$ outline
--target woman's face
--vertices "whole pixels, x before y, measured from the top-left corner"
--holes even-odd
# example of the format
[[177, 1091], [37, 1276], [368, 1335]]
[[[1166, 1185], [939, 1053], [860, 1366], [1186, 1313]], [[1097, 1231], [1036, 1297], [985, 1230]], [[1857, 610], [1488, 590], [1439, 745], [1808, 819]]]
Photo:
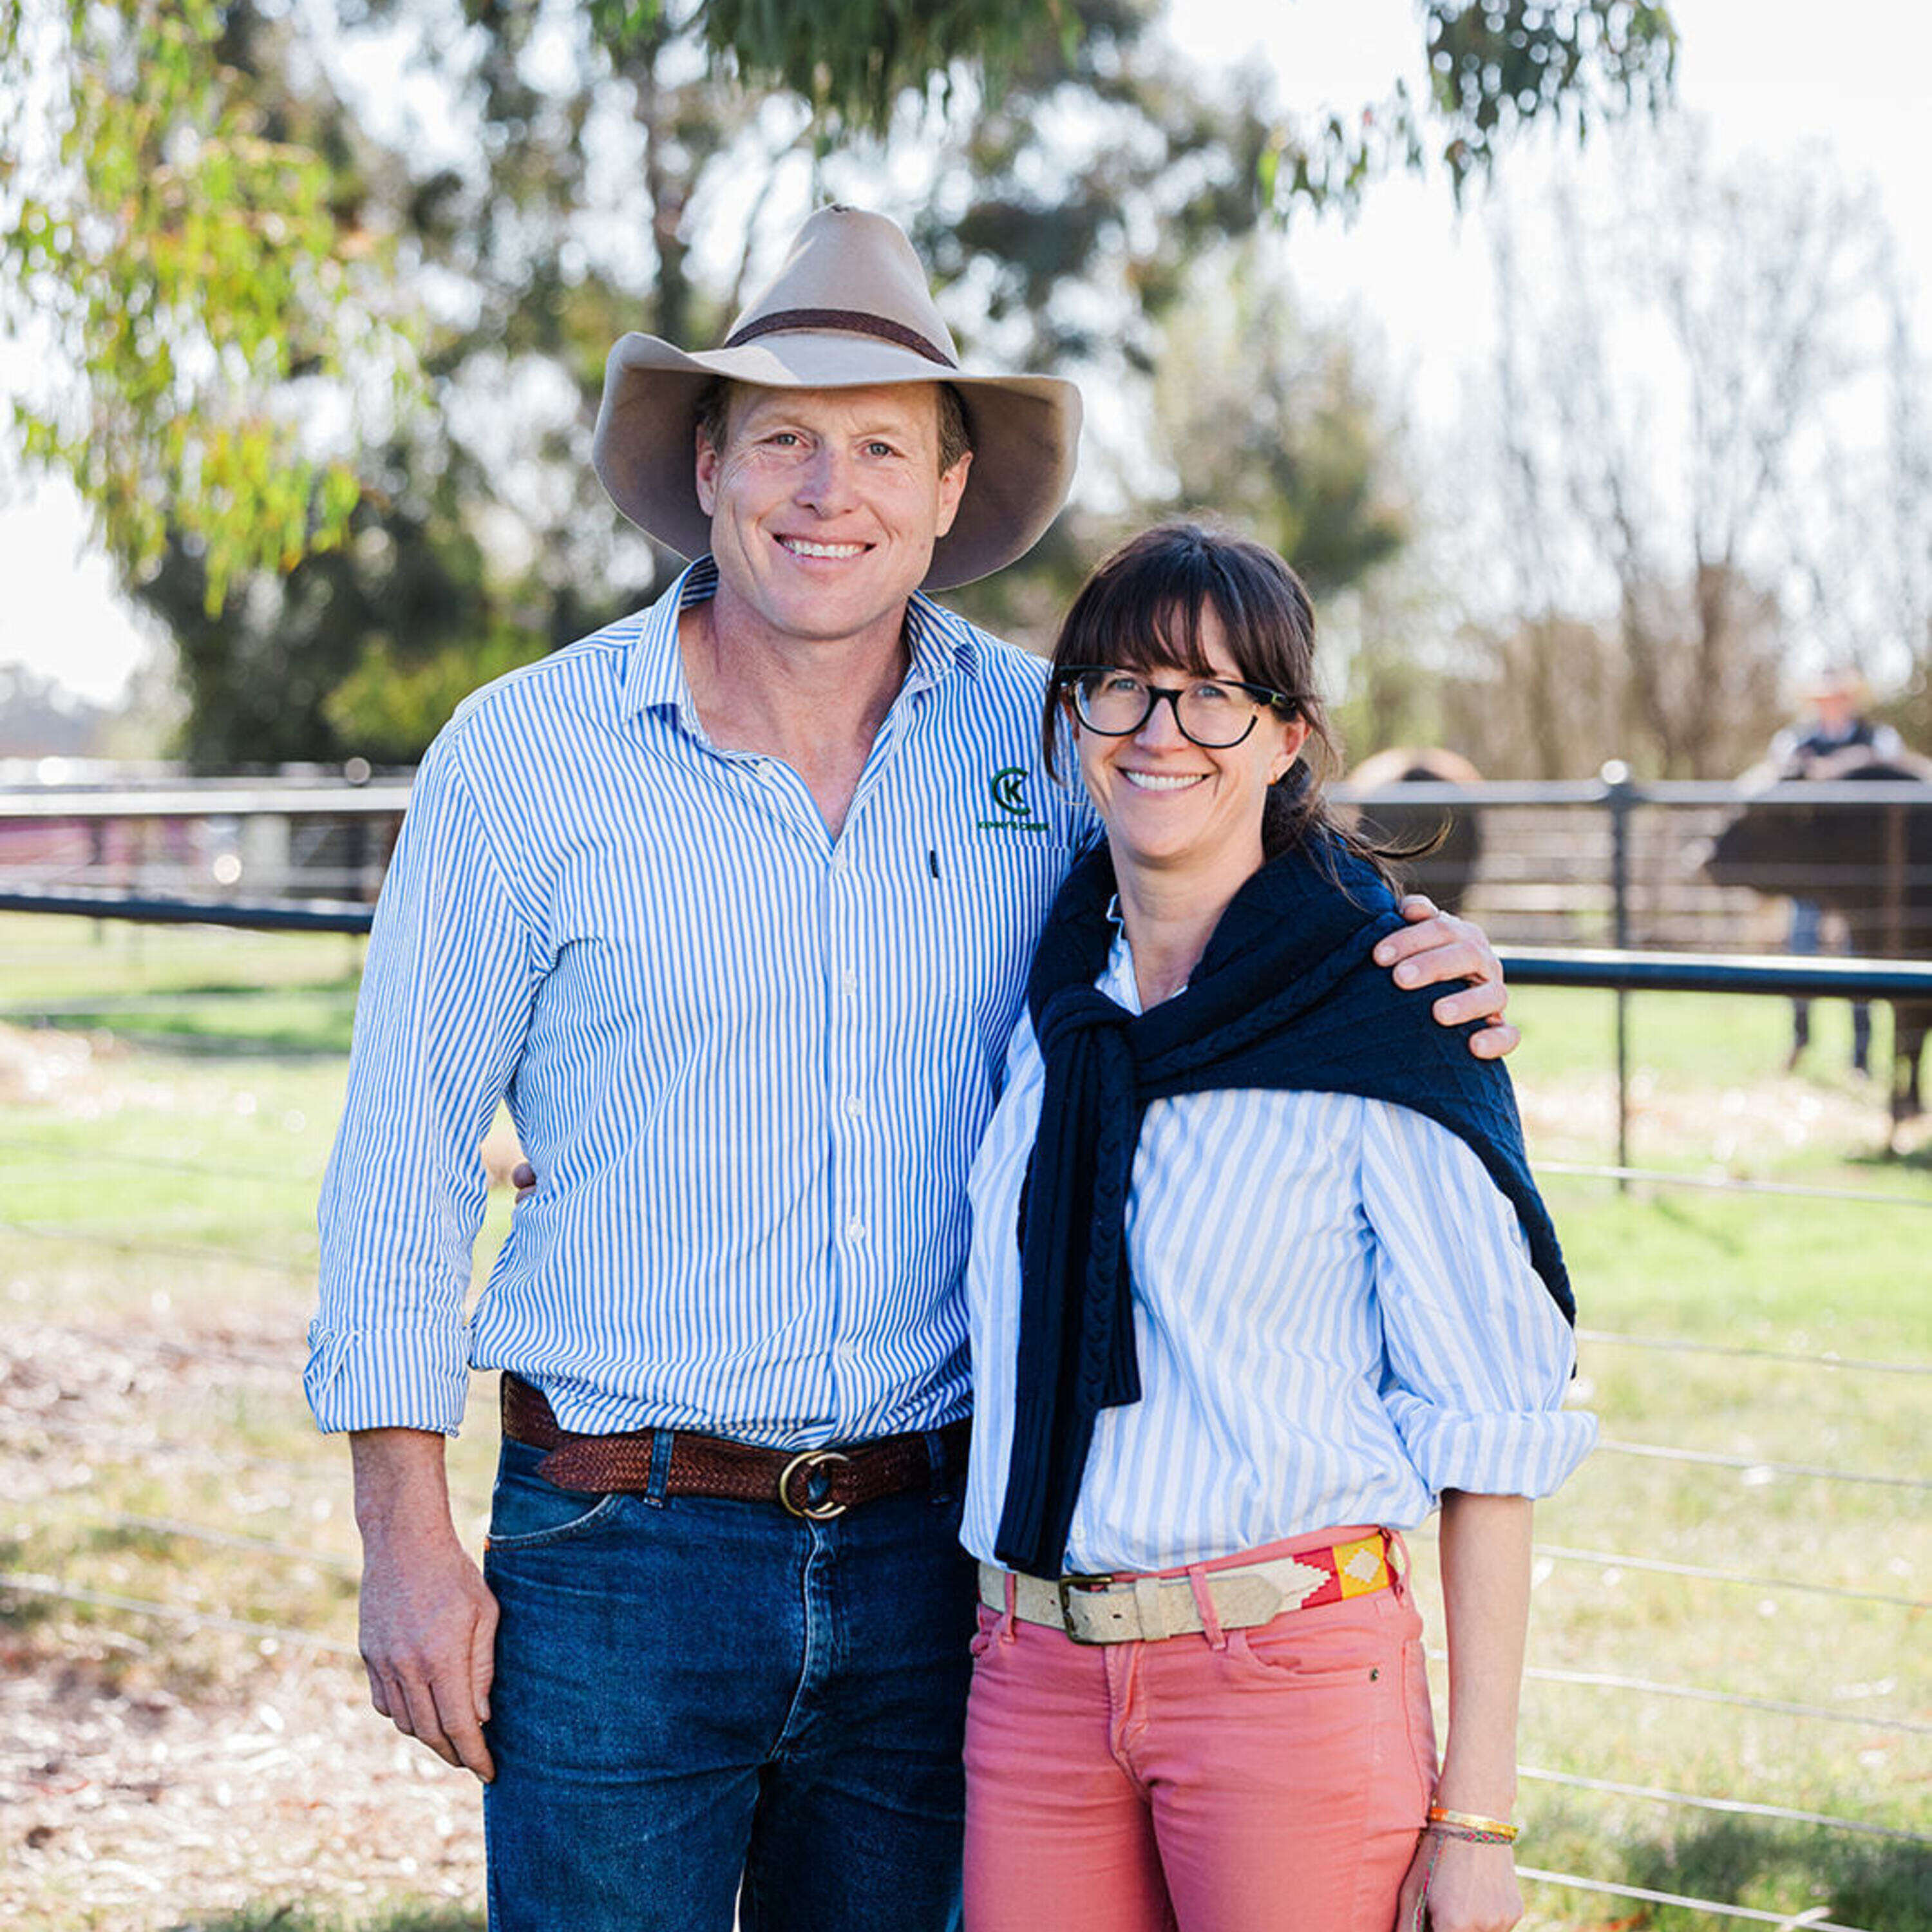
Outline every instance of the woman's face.
[[[1288, 770], [1307, 735], [1308, 725], [1299, 718], [1285, 718], [1272, 706], [1261, 706], [1252, 729], [1240, 743], [1218, 749], [1196, 744], [1180, 731], [1172, 704], [1157, 700], [1138, 730], [1126, 736], [1106, 736], [1070, 717], [1083, 782], [1106, 827], [1116, 865], [1183, 877], [1224, 878], [1238, 884], [1262, 863], [1262, 815], [1268, 788]], [[1200, 616], [1200, 644], [1210, 667], [1234, 681], [1242, 678], [1215, 612], [1206, 606]], [[1130, 673], [1146, 684], [1177, 689], [1203, 682], [1200, 674], [1171, 664]]]

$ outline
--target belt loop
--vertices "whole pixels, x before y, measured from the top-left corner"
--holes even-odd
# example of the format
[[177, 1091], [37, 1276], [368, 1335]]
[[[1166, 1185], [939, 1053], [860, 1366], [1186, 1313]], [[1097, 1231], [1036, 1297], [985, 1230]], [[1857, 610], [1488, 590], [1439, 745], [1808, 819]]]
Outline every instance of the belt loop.
[[997, 1627], [999, 1640], [1002, 1643], [1010, 1644], [1016, 1640], [1017, 1576], [1010, 1569], [1002, 1573], [1005, 1610]]
[[1187, 1567], [1186, 1574], [1204, 1633], [1212, 1648], [1219, 1652], [1227, 1648], [1227, 1637], [1220, 1623], [1204, 1565], [1197, 1563]]
[[954, 1492], [951, 1462], [943, 1431], [938, 1429], [928, 1429], [922, 1432], [931, 1472], [931, 1500], [936, 1506], [952, 1502]]
[[674, 1450], [674, 1432], [667, 1428], [658, 1428], [652, 1433], [647, 1484], [642, 1498], [649, 1507], [663, 1508]]
[[1385, 1543], [1384, 1562], [1390, 1578], [1393, 1593], [1399, 1602], [1407, 1603], [1410, 1595], [1408, 1580], [1412, 1565], [1406, 1542], [1400, 1532], [1385, 1526], [1381, 1531]]

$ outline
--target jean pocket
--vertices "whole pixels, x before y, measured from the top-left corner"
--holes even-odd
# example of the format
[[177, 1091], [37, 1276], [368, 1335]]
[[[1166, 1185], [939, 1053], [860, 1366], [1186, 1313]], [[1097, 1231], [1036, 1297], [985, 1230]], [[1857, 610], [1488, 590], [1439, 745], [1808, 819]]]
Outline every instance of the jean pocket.
[[520, 1444], [506, 1443], [493, 1497], [487, 1548], [496, 1553], [532, 1550], [577, 1538], [601, 1528], [614, 1518], [626, 1498], [622, 1492], [595, 1495], [559, 1488], [535, 1472], [542, 1454]]
[[1228, 1632], [1226, 1654], [1237, 1677], [1283, 1688], [1312, 1689], [1354, 1685], [1365, 1687], [1401, 1679], [1402, 1642], [1380, 1615], [1380, 1606], [1364, 1599], [1352, 1604], [1328, 1606], [1312, 1611], [1291, 1611], [1264, 1624]]

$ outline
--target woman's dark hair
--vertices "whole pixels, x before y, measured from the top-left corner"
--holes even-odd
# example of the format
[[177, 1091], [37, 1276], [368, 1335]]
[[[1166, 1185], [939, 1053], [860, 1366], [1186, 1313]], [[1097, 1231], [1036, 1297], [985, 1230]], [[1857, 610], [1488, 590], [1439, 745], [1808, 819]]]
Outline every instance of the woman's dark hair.
[[1270, 790], [1263, 810], [1263, 850], [1269, 857], [1300, 844], [1318, 829], [1379, 866], [1384, 853], [1334, 820], [1324, 799], [1328, 767], [1340, 768], [1340, 754], [1313, 677], [1315, 614], [1305, 586], [1289, 565], [1262, 544], [1190, 522], [1159, 525], [1128, 541], [1101, 562], [1082, 586], [1061, 623], [1051, 659], [1053, 674], [1042, 718], [1042, 746], [1048, 770], [1055, 772], [1058, 727], [1066, 713], [1064, 670], [1074, 665], [1108, 665], [1136, 671], [1172, 664], [1203, 678], [1216, 674], [1202, 646], [1202, 611], [1212, 609], [1240, 679], [1284, 694], [1275, 707], [1282, 717], [1300, 717], [1310, 727], [1304, 754]]

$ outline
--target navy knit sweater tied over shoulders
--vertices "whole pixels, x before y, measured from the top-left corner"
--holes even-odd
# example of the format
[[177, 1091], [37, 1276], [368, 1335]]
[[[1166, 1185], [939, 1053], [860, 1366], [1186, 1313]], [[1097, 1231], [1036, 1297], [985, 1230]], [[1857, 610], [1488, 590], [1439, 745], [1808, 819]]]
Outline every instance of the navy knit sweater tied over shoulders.
[[[1574, 1323], [1574, 1304], [1556, 1233], [1530, 1175], [1511, 1082], [1500, 1064], [1476, 1059], [1468, 1045], [1474, 1024], [1444, 1028], [1431, 1017], [1439, 988], [1400, 989], [1370, 956], [1382, 937], [1402, 926], [1390, 890], [1369, 862], [1321, 832], [1253, 874], [1226, 908], [1186, 988], [1138, 1016], [1095, 989], [1112, 945], [1113, 868], [1104, 849], [1077, 866], [1060, 892], [1031, 969], [1028, 1001], [1046, 1070], [1042, 1111], [1021, 1207], [1022, 1294], [1015, 1438], [996, 1552], [1002, 1563], [1038, 1575], [1059, 1574], [1098, 1412], [1140, 1399], [1124, 1218], [1144, 1110], [1155, 1100], [1214, 1090], [1240, 1088], [1353, 1094], [1402, 1106], [1437, 1121], [1466, 1142], [1517, 1211], [1534, 1266], [1564, 1316]], [[1228, 1202], [1229, 1212], [1265, 1213], [1266, 1202]]]

